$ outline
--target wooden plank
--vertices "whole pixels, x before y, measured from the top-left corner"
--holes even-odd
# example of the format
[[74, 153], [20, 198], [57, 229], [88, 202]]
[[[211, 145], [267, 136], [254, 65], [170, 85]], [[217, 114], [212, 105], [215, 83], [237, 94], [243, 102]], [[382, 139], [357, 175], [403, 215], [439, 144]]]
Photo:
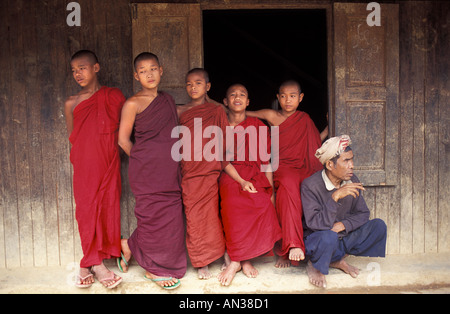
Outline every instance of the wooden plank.
[[10, 8], [16, 8], [12, 13], [12, 18], [18, 23], [11, 30], [12, 39], [10, 42], [11, 56], [12, 54], [11, 62], [16, 65], [12, 74], [12, 95], [11, 99], [13, 105], [12, 116], [14, 123], [14, 146], [15, 154], [18, 203], [17, 207], [19, 231], [19, 238], [20, 266], [33, 266], [32, 218], [31, 213], [30, 176], [30, 154], [28, 144], [28, 128], [27, 119], [26, 96], [27, 87], [24, 78], [28, 74], [24, 64], [24, 43], [27, 39], [25, 25], [26, 25], [23, 11], [26, 4], [20, 1], [14, 1], [14, 6], [10, 1]]
[[438, 252], [450, 252], [450, 195], [447, 190], [450, 185], [450, 93], [450, 81], [448, 77], [450, 70], [450, 62], [449, 58], [450, 44], [450, 35], [448, 29], [450, 18], [450, 7], [444, 2], [440, 2], [435, 5], [437, 33], [438, 35], [436, 47], [436, 65], [438, 65], [438, 70], [436, 74], [440, 79], [436, 84], [438, 89], [439, 113], [439, 129], [438, 134], [439, 138], [438, 145], [438, 167], [439, 175], [438, 184], [439, 190], [438, 197], [438, 244], [437, 242]]
[[37, 54], [37, 33], [35, 25], [37, 24], [38, 18], [37, 14], [41, 11], [40, 2], [33, 2], [27, 5], [27, 10], [25, 10], [24, 19], [29, 23], [25, 29], [24, 39], [24, 60], [23, 64], [27, 74], [24, 79], [27, 89], [26, 98], [26, 116], [28, 128], [28, 133], [29, 171], [30, 204], [31, 214], [31, 230], [32, 240], [33, 266], [45, 266], [47, 265], [45, 233], [45, 222], [43, 202], [42, 150], [41, 122], [40, 115], [42, 101], [40, 95], [40, 81], [37, 79], [40, 66], [38, 65]]
[[14, 137], [14, 123], [12, 117], [12, 102], [8, 100], [12, 90], [11, 74], [12, 60], [10, 47], [11, 33], [11, 28], [15, 25], [10, 17], [8, 3], [1, 1], [0, 20], [4, 21], [0, 27], [1, 34], [0, 39], [0, 48], [2, 52], [2, 58], [0, 58], [1, 79], [0, 82], [0, 145], [2, 153], [0, 155], [0, 167], [1, 165], [0, 177], [0, 267], [11, 267], [20, 266], [19, 239], [19, 231], [17, 215], [16, 171], [15, 164]]
[[439, 135], [439, 79], [440, 81], [439, 70], [440, 66], [438, 58], [438, 32], [443, 32], [442, 25], [438, 24], [441, 22], [445, 23], [445, 21], [439, 21], [439, 17], [438, 6], [434, 5], [430, 2], [424, 4], [427, 15], [427, 19], [421, 21], [423, 22], [428, 45], [425, 50], [427, 55], [425, 79], [426, 83], [425, 87], [424, 104], [425, 114], [424, 118], [425, 122], [425, 148], [424, 152], [425, 160], [425, 174], [424, 204], [425, 252], [437, 253], [437, 243], [438, 227], [437, 223], [439, 186], [439, 149], [438, 145]]
[[411, 6], [401, 2], [400, 13], [400, 38], [402, 38], [400, 48], [401, 60], [408, 60], [409, 62], [402, 61], [400, 68], [400, 97], [401, 101], [400, 106], [400, 117], [401, 128], [400, 133], [401, 153], [400, 174], [401, 198], [400, 221], [401, 228], [400, 233], [400, 253], [407, 254], [412, 252], [412, 238], [413, 230], [412, 226], [413, 214], [413, 180], [412, 176], [413, 162], [413, 112], [411, 109], [413, 106], [413, 98], [415, 91], [414, 85], [415, 71], [415, 51], [413, 47], [412, 34], [413, 14], [416, 10]]

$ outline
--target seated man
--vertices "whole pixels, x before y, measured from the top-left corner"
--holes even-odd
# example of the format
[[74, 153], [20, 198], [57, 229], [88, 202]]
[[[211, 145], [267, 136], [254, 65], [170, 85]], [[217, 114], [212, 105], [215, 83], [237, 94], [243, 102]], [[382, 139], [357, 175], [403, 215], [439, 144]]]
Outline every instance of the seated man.
[[326, 287], [325, 275], [328, 274], [329, 267], [338, 268], [356, 278], [359, 273], [357, 268], [346, 263], [343, 259], [349, 254], [358, 256], [385, 257], [386, 235], [386, 224], [380, 219], [369, 220], [370, 212], [360, 192], [365, 190], [359, 180], [353, 173], [353, 153], [350, 147], [351, 141], [347, 134], [342, 136], [330, 138], [316, 152], [316, 156], [324, 166], [324, 170], [319, 171], [303, 181], [301, 189], [301, 196], [304, 215], [303, 219], [304, 237], [306, 249], [307, 263], [307, 272], [310, 282], [319, 287]]

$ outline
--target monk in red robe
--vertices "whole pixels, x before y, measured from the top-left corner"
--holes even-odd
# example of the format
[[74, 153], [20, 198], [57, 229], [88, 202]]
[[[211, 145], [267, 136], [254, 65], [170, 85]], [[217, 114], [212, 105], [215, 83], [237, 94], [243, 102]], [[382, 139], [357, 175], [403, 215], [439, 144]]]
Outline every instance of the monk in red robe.
[[321, 145], [320, 134], [307, 113], [296, 110], [304, 96], [298, 83], [294, 81], [287, 81], [280, 86], [277, 97], [281, 107], [280, 111], [266, 109], [246, 113], [250, 116], [255, 116], [266, 120], [271, 126], [279, 126], [279, 165], [274, 174], [274, 182], [276, 194], [276, 208], [278, 217], [282, 230], [282, 241], [276, 245], [276, 252], [279, 257], [275, 267], [288, 267], [292, 261], [295, 263], [304, 259], [305, 248], [303, 238], [302, 215], [302, 207], [300, 191], [300, 187], [303, 180], [322, 168], [322, 166], [314, 156], [315, 152]]
[[[262, 163], [268, 164], [269, 160], [261, 161], [260, 151], [270, 152], [270, 139], [267, 126], [258, 119], [253, 117], [246, 117], [246, 108], [249, 104], [248, 91], [243, 85], [235, 84], [229, 88], [224, 103], [229, 108], [228, 117], [231, 127], [228, 132], [232, 131], [235, 138], [233, 147], [227, 147], [227, 152], [233, 152], [232, 164], [235, 169], [234, 173], [226, 168], [219, 181], [221, 201], [221, 213], [226, 241], [226, 249], [231, 261], [221, 273], [218, 278], [222, 285], [229, 285], [237, 272], [242, 268], [244, 274], [252, 279], [258, 275], [257, 269], [252, 265], [250, 260], [271, 251], [276, 243], [281, 237], [281, 232], [273, 202], [273, 187], [272, 172], [262, 172]], [[260, 142], [261, 132], [266, 132], [266, 142]], [[227, 143], [230, 135], [227, 132]]]
[[[227, 116], [222, 106], [206, 102], [206, 94], [210, 87], [210, 83], [206, 71], [202, 69], [193, 69], [186, 75], [186, 84], [187, 92], [191, 99], [190, 103], [177, 107], [181, 127], [186, 127], [190, 133], [181, 135], [184, 142], [182, 149], [184, 156], [181, 160], [182, 188], [182, 196], [186, 220], [186, 244], [191, 263], [198, 271], [198, 279], [208, 279], [212, 276], [207, 265], [224, 256], [225, 251], [225, 242], [222, 225], [219, 214], [218, 178], [226, 164], [223, 157], [206, 160], [203, 153], [204, 148], [214, 139], [203, 136], [205, 130], [209, 127], [218, 127], [225, 135], [225, 129], [228, 124]], [[185, 150], [190, 147], [190, 154]]]
[[101, 69], [94, 52], [83, 50], [78, 52], [72, 57], [71, 63], [74, 79], [83, 88], [77, 95], [69, 97], [65, 104], [66, 123], [70, 141], [72, 145], [70, 159], [73, 166], [73, 187], [76, 206], [76, 214], [83, 254], [80, 264], [80, 272], [75, 286], [82, 288], [90, 287], [94, 281], [94, 275], [106, 288], [114, 288], [123, 280], [105, 267], [102, 260], [120, 256], [120, 204], [121, 190], [120, 161], [118, 142], [118, 131], [120, 114], [125, 98], [119, 89], [101, 86], [97, 79], [97, 73]]

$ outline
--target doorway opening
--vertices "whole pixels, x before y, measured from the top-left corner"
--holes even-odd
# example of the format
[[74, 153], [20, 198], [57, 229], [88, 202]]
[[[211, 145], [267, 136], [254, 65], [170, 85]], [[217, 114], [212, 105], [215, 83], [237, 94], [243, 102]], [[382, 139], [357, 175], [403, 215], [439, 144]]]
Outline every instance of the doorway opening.
[[227, 88], [234, 83], [243, 83], [249, 91], [250, 104], [247, 110], [256, 110], [266, 108], [278, 109], [276, 99], [279, 85], [284, 81], [290, 79], [297, 80], [300, 84], [305, 95], [298, 109], [309, 113], [320, 133], [327, 124], [326, 115], [328, 111], [327, 42], [326, 9], [273, 10], [203, 10], [203, 25], [204, 67], [208, 71], [212, 85], [209, 95], [212, 99], [222, 102]]

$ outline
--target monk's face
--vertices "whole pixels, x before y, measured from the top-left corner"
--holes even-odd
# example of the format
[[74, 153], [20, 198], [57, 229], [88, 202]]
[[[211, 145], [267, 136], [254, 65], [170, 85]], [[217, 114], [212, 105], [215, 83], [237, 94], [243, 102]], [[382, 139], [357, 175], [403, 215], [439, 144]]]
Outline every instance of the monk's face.
[[187, 76], [186, 81], [186, 89], [188, 94], [190, 98], [194, 100], [199, 99], [206, 96], [206, 95], [209, 90], [211, 85], [210, 83], [206, 83], [206, 81], [205, 76], [200, 73], [192, 73]]
[[287, 112], [288, 113], [293, 112], [297, 110], [297, 108], [302, 100], [304, 94], [300, 92], [297, 86], [293, 85], [288, 85], [283, 87], [282, 87], [277, 95], [278, 100], [283, 111]]
[[353, 159], [353, 151], [348, 151], [342, 153], [337, 160], [335, 165], [332, 161], [328, 161], [327, 164], [328, 173], [332, 176], [337, 179], [338, 182], [346, 181], [350, 180], [353, 175], [353, 170], [354, 166]]
[[147, 59], [139, 61], [136, 65], [136, 67], [134, 75], [136, 80], [139, 81], [143, 88], [149, 89], [153, 89], [159, 86], [163, 72], [162, 66], [160, 66], [156, 59]]
[[75, 80], [81, 87], [85, 87], [92, 83], [96, 78], [96, 76], [100, 69], [100, 65], [97, 63], [94, 64], [87, 56], [81, 57], [75, 59], [71, 61], [71, 65], [73, 76]]
[[249, 105], [248, 92], [246, 88], [243, 85], [238, 84], [231, 86], [227, 91], [227, 96], [224, 100], [225, 107], [226, 105], [230, 111], [235, 112], [241, 112], [245, 111], [247, 106]]

